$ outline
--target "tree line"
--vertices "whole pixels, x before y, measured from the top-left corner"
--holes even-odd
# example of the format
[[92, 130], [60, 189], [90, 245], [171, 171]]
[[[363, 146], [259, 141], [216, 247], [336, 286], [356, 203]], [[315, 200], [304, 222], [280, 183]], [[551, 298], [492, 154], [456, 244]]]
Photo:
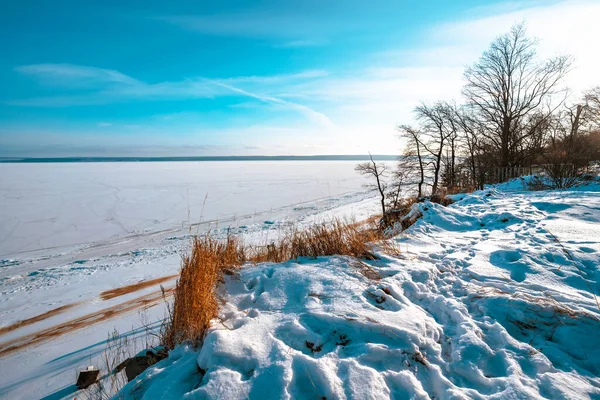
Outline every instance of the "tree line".
[[600, 87], [591, 88], [574, 100], [573, 93], [562, 84], [573, 65], [571, 56], [558, 56], [542, 60], [536, 54], [537, 41], [527, 36], [524, 24], [517, 24], [507, 33], [495, 39], [477, 62], [465, 69], [462, 102], [437, 101], [431, 104], [422, 103], [414, 108], [415, 123], [399, 125], [399, 136], [405, 143], [404, 151], [393, 171], [372, 160], [357, 166], [358, 173], [371, 175], [382, 198], [382, 212], [396, 208], [409, 190], [417, 197], [440, 196], [449, 191], [482, 189], [485, 184], [501, 182], [532, 171], [542, 172], [552, 186], [562, 188], [570, 185], [596, 161], [600, 160]]

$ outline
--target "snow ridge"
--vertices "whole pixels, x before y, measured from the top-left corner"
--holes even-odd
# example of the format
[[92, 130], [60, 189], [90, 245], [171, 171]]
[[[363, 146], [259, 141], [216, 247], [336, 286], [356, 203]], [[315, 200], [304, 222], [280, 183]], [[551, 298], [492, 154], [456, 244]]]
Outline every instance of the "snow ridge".
[[[121, 393], [127, 398], [328, 399], [408, 399], [488, 399], [521, 398], [584, 399], [600, 397], [600, 314], [593, 294], [599, 292], [600, 236], [600, 187], [596, 185], [575, 191], [534, 192], [487, 190], [468, 195], [449, 207], [428, 203], [419, 204], [423, 217], [404, 234], [393, 239], [404, 252], [397, 259], [380, 253], [380, 260], [362, 261], [341, 257], [296, 260], [280, 264], [263, 264], [242, 269], [238, 276], [228, 277], [221, 291], [226, 303], [200, 351], [181, 345], [167, 358], [127, 385]], [[364, 271], [373, 269], [382, 277], [376, 280]]]

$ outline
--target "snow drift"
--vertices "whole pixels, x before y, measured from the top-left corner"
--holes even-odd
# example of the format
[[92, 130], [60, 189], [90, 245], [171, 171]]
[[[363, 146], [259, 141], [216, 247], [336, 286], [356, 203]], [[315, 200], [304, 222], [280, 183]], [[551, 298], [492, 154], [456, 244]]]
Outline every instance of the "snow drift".
[[591, 186], [571, 191], [555, 192], [483, 191], [468, 195], [448, 208], [426, 202], [418, 207], [424, 216], [404, 234], [394, 239], [404, 252], [397, 259], [379, 253], [380, 260], [369, 261], [340, 257], [296, 260], [280, 264], [263, 264], [242, 269], [237, 276], [228, 277], [222, 288], [224, 304], [201, 349], [181, 346], [121, 390], [125, 398], [195, 398], [396, 399], [568, 398], [583, 399], [600, 397], [600, 314], [594, 293], [598, 293], [600, 253], [600, 186]]

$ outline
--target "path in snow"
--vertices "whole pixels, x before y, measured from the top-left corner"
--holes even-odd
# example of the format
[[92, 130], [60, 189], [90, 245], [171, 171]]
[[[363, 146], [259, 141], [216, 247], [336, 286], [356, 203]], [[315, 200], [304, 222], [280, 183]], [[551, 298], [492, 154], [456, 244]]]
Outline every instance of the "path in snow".
[[[408, 232], [394, 239], [404, 254], [395, 258], [380, 254], [381, 260], [359, 262], [345, 257], [307, 259], [243, 268], [237, 277], [228, 278], [221, 294], [227, 302], [200, 351], [181, 346], [167, 358], [129, 384], [122, 393], [130, 398], [226, 398], [231, 399], [288, 398], [301, 399], [392, 398], [440, 399], [523, 398], [581, 399], [600, 398], [600, 314], [594, 294], [600, 292], [600, 187], [594, 186], [563, 192], [508, 192], [510, 185], [472, 194], [448, 208], [428, 203], [418, 205], [424, 215]], [[383, 278], [370, 280], [363, 272], [365, 262]]]

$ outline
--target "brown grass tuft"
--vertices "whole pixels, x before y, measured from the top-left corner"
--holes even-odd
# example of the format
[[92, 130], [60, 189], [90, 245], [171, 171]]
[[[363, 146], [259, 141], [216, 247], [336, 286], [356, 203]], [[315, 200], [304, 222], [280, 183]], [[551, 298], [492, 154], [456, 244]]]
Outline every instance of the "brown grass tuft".
[[361, 258], [373, 259], [377, 258], [372, 252], [371, 243], [383, 239], [381, 231], [371, 224], [365, 223], [349, 223], [339, 220], [335, 220], [331, 222], [315, 224], [301, 230], [295, 229], [283, 235], [279, 242], [270, 244], [266, 246], [253, 248], [248, 251], [249, 255], [248, 261], [257, 262], [281, 262], [302, 257], [313, 257], [337, 255], [346, 255]]
[[169, 313], [169, 320], [164, 330], [162, 340], [163, 344], [171, 348], [176, 344], [187, 341], [197, 344], [201, 342], [206, 331], [210, 326], [211, 320], [217, 316], [218, 306], [216, 296], [216, 286], [225, 268], [240, 266], [245, 260], [245, 250], [236, 237], [230, 236], [224, 241], [220, 241], [212, 237], [210, 233], [202, 237], [194, 237], [192, 245], [192, 251], [183, 257], [180, 275], [175, 288], [173, 306]]
[[216, 288], [223, 275], [247, 262], [257, 263], [264, 262], [282, 262], [301, 257], [314, 257], [336, 255], [346, 255], [358, 258], [373, 259], [377, 258], [372, 251], [372, 243], [384, 239], [383, 233], [372, 223], [349, 223], [337, 220], [331, 222], [315, 224], [302, 230], [296, 229], [284, 233], [278, 242], [262, 246], [244, 246], [238, 237], [228, 236], [226, 240], [220, 241], [209, 234], [193, 239], [191, 252], [183, 257], [181, 273], [176, 285], [172, 309], [170, 308], [167, 322], [162, 334], [162, 343], [170, 348], [181, 342], [190, 342], [196, 345], [200, 344], [212, 320], [217, 317], [218, 307]]

